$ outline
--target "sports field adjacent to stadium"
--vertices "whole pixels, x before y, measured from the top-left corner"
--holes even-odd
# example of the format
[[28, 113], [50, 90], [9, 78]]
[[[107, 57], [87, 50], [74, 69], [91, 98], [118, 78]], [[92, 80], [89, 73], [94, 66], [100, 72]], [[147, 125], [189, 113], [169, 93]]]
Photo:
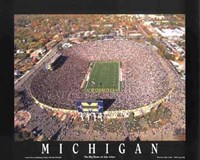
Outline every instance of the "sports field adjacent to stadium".
[[93, 66], [92, 67], [92, 71], [91, 71], [89, 79], [86, 85], [85, 90], [91, 92], [116, 92], [120, 91], [119, 73], [120, 63], [121, 62], [112, 61], [109, 61], [105, 62], [94, 62]]

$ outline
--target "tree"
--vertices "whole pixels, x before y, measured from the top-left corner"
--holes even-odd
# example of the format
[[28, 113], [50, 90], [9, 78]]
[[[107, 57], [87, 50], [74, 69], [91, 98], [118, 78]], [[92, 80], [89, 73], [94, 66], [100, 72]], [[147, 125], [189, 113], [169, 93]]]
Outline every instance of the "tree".
[[17, 90], [14, 90], [14, 97], [18, 97], [20, 94]]
[[152, 35], [151, 35], [147, 37], [149, 38], [148, 39], [152, 45], [157, 45], [156, 41]]
[[185, 35], [184, 33], [181, 37], [184, 41], [185, 39]]
[[57, 47], [57, 48], [58, 51], [62, 51], [63, 50], [62, 45], [63, 44], [59, 44]]
[[25, 53], [19, 53], [21, 54], [17, 54], [16, 57], [19, 59], [25, 59], [29, 57], [29, 55]]
[[132, 30], [137, 30], [137, 29], [136, 25], [133, 25], [132, 28]]
[[15, 129], [15, 134], [14, 134], [16, 142], [17, 141], [28, 141], [26, 140], [30, 141], [34, 141], [32, 140], [36, 137], [32, 136], [32, 133], [29, 131], [22, 129]]
[[181, 55], [178, 59], [180, 61], [184, 61], [184, 59]]
[[33, 35], [31, 35], [27, 37], [27, 42], [30, 43], [36, 41], [36, 40]]

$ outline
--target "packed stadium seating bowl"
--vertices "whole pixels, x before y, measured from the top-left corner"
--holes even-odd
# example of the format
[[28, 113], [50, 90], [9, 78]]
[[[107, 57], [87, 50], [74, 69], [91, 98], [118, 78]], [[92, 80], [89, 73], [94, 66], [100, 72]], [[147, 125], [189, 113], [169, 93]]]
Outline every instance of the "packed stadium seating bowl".
[[[45, 104], [47, 104], [53, 107], [75, 109], [76, 107], [76, 101], [79, 99], [83, 100], [94, 99], [116, 99], [109, 108], [111, 110], [130, 109], [139, 107], [153, 102], [167, 94], [169, 90], [169, 80], [168, 73], [163, 66], [155, 48], [150, 45], [127, 40], [110, 40], [108, 41], [98, 41], [83, 43], [69, 48], [63, 51], [63, 56], [68, 57], [64, 63], [57, 69], [51, 72], [45, 69], [40, 70], [31, 82], [31, 93], [37, 100]], [[90, 63], [96, 61], [115, 61], [121, 63], [122, 79], [120, 92], [86, 92], [81, 89], [81, 85], [86, 76]]]

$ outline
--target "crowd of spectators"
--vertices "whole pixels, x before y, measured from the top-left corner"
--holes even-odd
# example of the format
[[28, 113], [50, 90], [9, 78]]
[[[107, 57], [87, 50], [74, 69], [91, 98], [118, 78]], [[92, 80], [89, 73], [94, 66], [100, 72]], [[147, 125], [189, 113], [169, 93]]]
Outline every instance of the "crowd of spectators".
[[[62, 55], [68, 57], [64, 64], [55, 70], [53, 71], [49, 71], [44, 68], [33, 78], [31, 85], [31, 92], [35, 98], [44, 103], [55, 107], [75, 109], [76, 101], [80, 99], [82, 100], [93, 99], [116, 99], [109, 109], [125, 109], [136, 108], [143, 105], [151, 103], [164, 96], [168, 93], [169, 87], [169, 80], [168, 73], [163, 66], [156, 54], [156, 50], [152, 46], [145, 44], [137, 43], [133, 41], [123, 40], [111, 40], [107, 41], [101, 41], [89, 42], [72, 47], [65, 51]], [[87, 73], [90, 63], [94, 61], [117, 61], [121, 62], [122, 76], [122, 81], [123, 85], [121, 91], [116, 93], [93, 93], [85, 92], [79, 88]]]

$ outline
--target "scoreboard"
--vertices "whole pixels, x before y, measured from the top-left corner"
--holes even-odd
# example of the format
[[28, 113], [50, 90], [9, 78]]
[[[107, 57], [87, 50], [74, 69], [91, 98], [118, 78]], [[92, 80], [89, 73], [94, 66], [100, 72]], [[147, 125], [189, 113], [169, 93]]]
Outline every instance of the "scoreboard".
[[79, 112], [84, 112], [88, 113], [86, 112], [90, 113], [94, 112], [103, 113], [103, 100], [80, 100], [76, 102], [76, 105]]

